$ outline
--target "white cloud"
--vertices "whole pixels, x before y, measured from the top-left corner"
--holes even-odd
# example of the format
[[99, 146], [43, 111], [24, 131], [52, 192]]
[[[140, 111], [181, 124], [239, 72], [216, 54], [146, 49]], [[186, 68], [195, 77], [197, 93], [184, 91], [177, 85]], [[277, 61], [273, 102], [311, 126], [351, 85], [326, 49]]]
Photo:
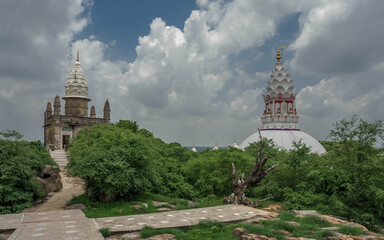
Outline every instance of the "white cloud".
[[1, 85], [0, 98], [0, 131], [7, 129], [15, 129], [25, 134], [27, 139], [42, 139], [43, 133], [41, 126], [43, 113], [45, 109], [47, 101], [52, 101], [55, 95], [62, 92], [65, 81], [65, 76], [68, 72], [63, 63], [67, 58], [69, 47], [74, 35], [82, 31], [88, 23], [89, 19], [80, 15], [87, 10], [80, 0], [60, 1], [45, 1], [41, 0], [33, 1], [21, 1], [7, 0], [2, 2], [0, 10], [0, 81]]
[[303, 72], [312, 73], [326, 73], [333, 74], [364, 71], [371, 69], [379, 62], [382, 62], [384, 51], [381, 46], [384, 36], [384, 32], [380, 30], [384, 24], [384, 19], [382, 16], [382, 10], [384, 7], [384, 2], [379, 0], [369, 2], [369, 4], [357, 0], [347, 1], [326, 1], [319, 6], [312, 9], [307, 16], [302, 16], [302, 29], [300, 34], [293, 44], [289, 45], [289, 50], [294, 51], [295, 56], [291, 64], [291, 66]]
[[262, 54], [273, 49], [262, 49], [268, 41], [280, 34], [276, 31], [283, 18], [294, 13], [300, 13], [300, 31], [288, 49], [293, 53], [294, 58], [285, 60], [296, 83], [311, 79], [297, 96], [298, 112], [302, 116], [301, 125], [302, 129], [320, 139], [324, 138], [333, 122], [356, 113], [371, 119], [382, 118], [380, 111], [383, 107], [384, 93], [381, 79], [384, 69], [383, 51], [380, 47], [380, 41], [384, 36], [380, 30], [384, 20], [381, 16], [382, 0], [368, 4], [355, 0], [347, 2], [341, 1], [262, 1], [249, 0], [217, 1], [197, 0], [198, 10], [193, 10], [182, 29], [168, 25], [160, 17], [153, 20], [148, 34], [139, 38], [136, 48], [137, 58], [131, 63], [107, 60], [110, 49], [117, 48], [116, 41], [103, 42], [96, 36], [74, 41], [75, 34], [82, 32], [92, 20], [89, 14], [93, 1], [72, 0], [67, 2], [39, 0], [33, 3], [18, 1], [6, 1], [0, 10], [0, 37], [2, 54], [0, 58], [0, 131], [6, 128], [16, 128], [31, 138], [42, 137], [42, 117], [47, 101], [52, 101], [56, 93], [63, 94], [65, 81], [73, 64], [76, 51], [80, 49], [80, 59], [88, 83], [90, 97], [98, 115], [102, 113], [102, 107], [107, 96], [111, 104], [112, 121], [123, 119], [132, 119], [167, 141], [177, 141], [185, 145], [213, 145], [217, 140], [219, 145], [231, 144], [234, 136], [239, 142], [258, 129], [259, 121], [254, 118], [262, 114], [264, 104], [261, 96], [271, 69], [259, 70], [247, 68], [234, 57], [251, 49], [257, 62], [266, 57]]

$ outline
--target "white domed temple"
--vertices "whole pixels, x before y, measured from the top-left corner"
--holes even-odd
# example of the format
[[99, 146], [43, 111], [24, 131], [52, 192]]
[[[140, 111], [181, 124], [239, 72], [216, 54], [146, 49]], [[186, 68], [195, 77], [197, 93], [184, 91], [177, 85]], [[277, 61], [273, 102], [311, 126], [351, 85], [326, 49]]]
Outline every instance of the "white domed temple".
[[[268, 82], [268, 86], [264, 96], [265, 110], [262, 117], [261, 116], [262, 125], [260, 129], [261, 136], [272, 140], [277, 146], [287, 150], [294, 149], [293, 142], [299, 142], [300, 140], [315, 153], [326, 153], [324, 148], [315, 138], [300, 130], [298, 125], [299, 117], [297, 114], [295, 101], [296, 95], [292, 84], [293, 80], [290, 80], [289, 74], [281, 61], [280, 51], [278, 50], [276, 58], [277, 62]], [[251, 143], [259, 141], [259, 132], [256, 132], [244, 140], [239, 147], [244, 150]]]

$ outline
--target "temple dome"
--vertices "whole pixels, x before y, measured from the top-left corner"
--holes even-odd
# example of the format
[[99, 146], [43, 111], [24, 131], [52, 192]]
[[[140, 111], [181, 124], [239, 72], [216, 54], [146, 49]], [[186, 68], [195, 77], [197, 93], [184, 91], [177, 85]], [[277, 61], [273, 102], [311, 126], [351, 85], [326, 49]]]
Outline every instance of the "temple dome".
[[77, 59], [68, 77], [68, 79], [65, 86], [65, 96], [66, 98], [70, 97], [83, 98], [88, 98], [88, 88], [87, 84], [81, 65], [79, 61], [79, 51], [77, 54]]
[[[296, 131], [282, 130], [269, 130], [265, 131], [260, 131], [262, 137], [273, 140], [274, 144], [281, 148], [288, 150], [293, 150], [294, 148], [293, 142], [298, 143], [301, 139], [301, 142], [311, 149], [311, 152], [317, 153], [321, 154], [327, 152], [324, 148], [318, 141], [308, 134], [300, 130]], [[260, 133], [256, 132], [250, 136], [243, 141], [239, 147], [244, 150], [251, 143], [260, 141], [259, 134]]]
[[[296, 109], [296, 95], [295, 90], [292, 84], [293, 80], [291, 80], [288, 72], [280, 61], [281, 57], [279, 49], [277, 53], [275, 68], [271, 72], [267, 87], [264, 96], [265, 108], [262, 118], [261, 116], [262, 125], [260, 129], [261, 136], [272, 140], [279, 147], [289, 150], [294, 148], [293, 142], [299, 142], [300, 140], [315, 153], [325, 153], [326, 150], [323, 147], [316, 139], [306, 133], [301, 131], [298, 124], [299, 120]], [[246, 148], [249, 144], [260, 140], [258, 131], [256, 132], [242, 142], [239, 147], [242, 149]]]

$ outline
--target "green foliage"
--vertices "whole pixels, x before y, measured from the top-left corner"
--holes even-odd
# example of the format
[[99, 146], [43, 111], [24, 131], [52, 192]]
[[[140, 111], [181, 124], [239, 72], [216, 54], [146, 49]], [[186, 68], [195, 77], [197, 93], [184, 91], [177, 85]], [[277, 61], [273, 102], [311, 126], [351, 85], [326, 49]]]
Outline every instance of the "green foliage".
[[214, 240], [218, 239], [227, 240], [225, 239], [232, 240], [237, 239], [232, 236], [232, 232], [234, 225], [227, 226], [221, 223], [210, 221], [202, 221], [197, 225], [190, 228], [184, 231], [177, 229], [156, 229], [146, 226], [140, 233], [140, 238], [147, 238], [152, 236], [166, 233], [175, 235], [176, 239], [189, 240], [202, 240], [200, 239]]
[[357, 221], [372, 229], [384, 224], [384, 158], [375, 147], [377, 140], [383, 137], [383, 125], [382, 121], [367, 122], [355, 116], [350, 120], [342, 120], [336, 123], [330, 134], [331, 142], [323, 142], [328, 152], [321, 155], [309, 153], [307, 148], [301, 144], [297, 144], [294, 150], [288, 152], [280, 151], [275, 157], [280, 165], [274, 172], [266, 177], [264, 183], [250, 192], [255, 197], [262, 198], [266, 196], [273, 196], [273, 200], [283, 202], [290, 209], [316, 209], [326, 214], [330, 214], [345, 218], [350, 221]]
[[183, 162], [188, 160], [190, 152], [178, 144], [167, 144], [156, 138], [147, 130], [143, 129], [139, 129], [136, 122], [120, 120], [117, 124], [107, 125], [95, 125], [84, 129], [77, 135], [69, 149], [71, 155], [71, 159], [68, 168], [74, 174], [86, 180], [86, 187], [87, 191], [95, 200], [102, 196], [107, 196], [112, 199], [138, 195], [143, 192], [147, 191], [173, 197], [193, 198], [194, 194], [193, 188], [185, 182], [180, 169]]
[[232, 171], [231, 162], [235, 163], [237, 169], [240, 175], [242, 173], [248, 174], [252, 166], [254, 158], [248, 155], [246, 155], [240, 150], [234, 150], [221, 149], [214, 151], [205, 151], [192, 158], [183, 166], [183, 170], [186, 180], [189, 184], [193, 185], [196, 190], [199, 197], [203, 197], [209, 195], [223, 196], [231, 194], [232, 190]]
[[12, 139], [17, 141], [22, 139], [23, 137], [24, 136], [20, 133], [14, 130], [7, 130], [9, 129], [6, 130], [2, 132], [0, 132], [0, 137], [1, 135], [4, 139], [8, 140], [12, 140]]
[[71, 156], [68, 168], [74, 174], [86, 180], [86, 187], [88, 192], [94, 197], [107, 196], [111, 198], [122, 196], [133, 195], [144, 191], [148, 189], [158, 180], [158, 176], [155, 171], [154, 156], [152, 151], [148, 145], [146, 137], [133, 133], [131, 130], [113, 126], [103, 125], [94, 125], [79, 132], [69, 149]]
[[100, 229], [99, 230], [99, 231], [102, 235], [105, 239], [106, 238], [110, 236], [111, 236], [111, 232], [110, 232], [109, 228], [102, 228]]
[[43, 148], [39, 140], [35, 142], [19, 141], [21, 134], [14, 131], [10, 131], [8, 130], [5, 135], [2, 132], [2, 136], [9, 138], [13, 138], [18, 141], [15, 141], [0, 139], [0, 214], [20, 212], [26, 208], [31, 206], [33, 200], [42, 196], [43, 194], [39, 192], [40, 186], [38, 182], [31, 180], [31, 179], [39, 174], [46, 164], [55, 165], [45, 148]]

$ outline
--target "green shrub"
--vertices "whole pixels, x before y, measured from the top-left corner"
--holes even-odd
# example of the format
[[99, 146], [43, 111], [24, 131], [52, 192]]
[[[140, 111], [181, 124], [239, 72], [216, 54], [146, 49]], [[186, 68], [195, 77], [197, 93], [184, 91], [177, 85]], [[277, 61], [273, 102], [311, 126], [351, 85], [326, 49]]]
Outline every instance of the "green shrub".
[[101, 198], [108, 200], [112, 200], [116, 197], [136, 194], [144, 191], [150, 188], [153, 182], [157, 181], [158, 176], [155, 171], [154, 158], [153, 154], [147, 143], [146, 138], [129, 130], [107, 125], [95, 125], [81, 130], [69, 148], [70, 154], [70, 161], [68, 167], [72, 173], [86, 180], [86, 189], [88, 193], [96, 199]]
[[172, 197], [181, 197], [191, 199], [194, 195], [194, 191], [192, 186], [185, 182], [184, 178], [181, 173], [181, 164], [188, 159], [189, 151], [177, 144], [166, 144], [162, 140], [155, 138], [148, 130], [142, 129], [138, 129], [136, 122], [120, 120], [117, 124], [107, 125], [95, 125], [84, 129], [78, 134], [69, 148], [70, 154], [70, 161], [68, 167], [69, 171], [78, 176], [86, 180], [86, 191], [95, 199], [112, 200], [116, 198], [125, 197], [133, 197], [146, 191], [161, 194]]
[[239, 173], [244, 173], [248, 174], [251, 168], [254, 158], [245, 154], [240, 150], [234, 150], [220, 149], [215, 151], [205, 151], [190, 159], [182, 168], [186, 179], [189, 184], [193, 185], [196, 190], [199, 197], [205, 197], [209, 195], [224, 196], [231, 194], [232, 190], [232, 168], [231, 163], [234, 162]]
[[[14, 213], [19, 212], [31, 206], [33, 200], [43, 196], [43, 193], [39, 192], [40, 186], [38, 182], [31, 180], [39, 174], [46, 164], [55, 165], [45, 148], [41, 145], [40, 141], [31, 142], [21, 141], [16, 137], [16, 141], [10, 140], [0, 139], [0, 214]], [[2, 131], [0, 135], [9, 139], [10, 135], [4, 135]]]

